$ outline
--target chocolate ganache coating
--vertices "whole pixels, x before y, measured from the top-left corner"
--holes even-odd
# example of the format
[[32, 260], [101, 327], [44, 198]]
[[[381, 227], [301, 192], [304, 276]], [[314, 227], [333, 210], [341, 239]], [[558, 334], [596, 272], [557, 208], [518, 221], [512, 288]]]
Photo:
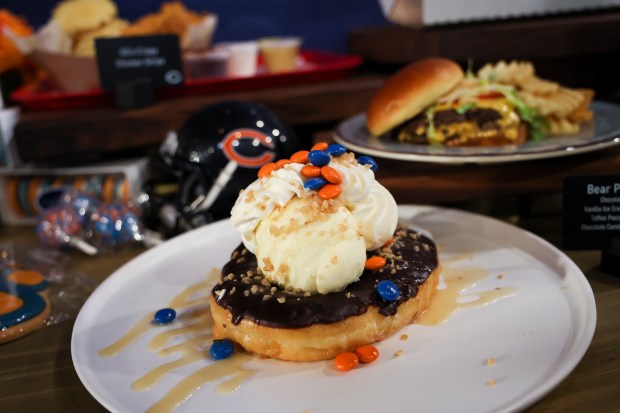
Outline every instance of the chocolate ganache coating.
[[[364, 270], [358, 281], [349, 284], [343, 291], [324, 294], [309, 294], [299, 290], [287, 289], [272, 283], [261, 275], [258, 270], [256, 256], [248, 251], [242, 244], [233, 251], [231, 259], [222, 269], [222, 277], [211, 293], [218, 305], [230, 311], [235, 325], [245, 318], [259, 325], [277, 328], [300, 328], [318, 324], [327, 324], [341, 321], [349, 317], [364, 314], [370, 305], [378, 307], [380, 313], [387, 316], [395, 314], [399, 305], [417, 294], [418, 288], [438, 266], [438, 260], [435, 242], [424, 235], [408, 228], [397, 228], [392, 243], [379, 249], [367, 252], [368, 257], [379, 255], [386, 258], [386, 264], [381, 270]], [[382, 301], [375, 289], [377, 283], [385, 278], [392, 281], [399, 287], [400, 295], [396, 301], [390, 302]]]

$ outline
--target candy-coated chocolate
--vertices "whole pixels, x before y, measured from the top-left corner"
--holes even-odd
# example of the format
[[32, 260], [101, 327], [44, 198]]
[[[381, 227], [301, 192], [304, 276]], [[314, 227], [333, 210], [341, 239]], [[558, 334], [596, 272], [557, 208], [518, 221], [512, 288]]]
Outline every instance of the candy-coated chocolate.
[[328, 147], [329, 146], [327, 142], [321, 142], [317, 143], [311, 147], [311, 151], [316, 150], [321, 151], [325, 151]]
[[313, 165], [321, 167], [326, 165], [330, 162], [331, 158], [330, 155], [323, 151], [317, 150], [313, 150], [309, 152], [308, 157], [309, 162]]
[[330, 183], [335, 184], [340, 184], [342, 181], [342, 177], [339, 172], [335, 169], [329, 166], [324, 166], [320, 168], [320, 172], [323, 177]]
[[227, 339], [221, 340], [214, 340], [209, 350], [210, 356], [215, 360], [220, 360], [228, 358], [233, 354], [234, 350], [234, 346], [231, 340]]
[[369, 156], [360, 156], [356, 159], [358, 163], [364, 165], [369, 165], [371, 170], [375, 172], [378, 168], [378, 165], [376, 161], [372, 158]]
[[289, 159], [281, 159], [276, 162], [276, 163], [278, 166], [283, 167], [283, 166], [291, 163], [293, 162]]
[[301, 170], [301, 174], [306, 177], [309, 178], [313, 178], [321, 176], [321, 168], [317, 166], [311, 165], [305, 165]]
[[382, 268], [386, 265], [386, 260], [384, 257], [378, 256], [374, 256], [369, 258], [368, 258], [365, 263], [365, 269], [370, 270], [378, 270]]
[[258, 178], [262, 178], [268, 176], [274, 171], [280, 168], [281, 167], [277, 164], [272, 162], [270, 163], [265, 164], [259, 169], [258, 174]]
[[375, 361], [379, 356], [379, 351], [374, 345], [369, 344], [356, 348], [355, 352], [358, 356], [361, 363], [369, 363]]
[[110, 246], [122, 245], [139, 238], [142, 229], [141, 223], [134, 210], [123, 204], [117, 203], [108, 203], [100, 206], [97, 210], [92, 228], [95, 239], [103, 245]]
[[291, 154], [290, 160], [295, 163], [299, 163], [304, 164], [308, 162], [308, 157], [309, 151], [303, 150], [301, 151], [295, 152], [292, 156]]
[[159, 310], [154, 314], [154, 321], [158, 324], [166, 324], [172, 322], [176, 317], [176, 312], [174, 309], [170, 308], [163, 308]]
[[392, 302], [398, 300], [400, 294], [399, 290], [397, 286], [393, 281], [389, 280], [383, 280], [378, 283], [376, 287], [376, 291], [383, 301]]
[[347, 149], [342, 145], [336, 143], [328, 146], [325, 150], [327, 153], [334, 157], [337, 157], [342, 155], [347, 152]]
[[53, 247], [62, 247], [66, 246], [66, 237], [78, 236], [83, 229], [81, 222], [82, 220], [77, 210], [70, 208], [64, 208], [56, 206], [45, 210], [38, 219], [35, 229], [37, 235], [40, 241], [46, 245]]
[[340, 185], [334, 184], [325, 184], [318, 192], [318, 196], [322, 199], [327, 200], [334, 199], [339, 196], [342, 192], [342, 188]]
[[307, 190], [312, 190], [317, 191], [324, 187], [325, 186], [327, 182], [323, 177], [317, 177], [315, 178], [311, 178], [304, 182], [304, 188]]
[[334, 357], [333, 363], [335, 368], [341, 371], [349, 371], [357, 367], [359, 363], [359, 358], [357, 354], [353, 352], [343, 352]]

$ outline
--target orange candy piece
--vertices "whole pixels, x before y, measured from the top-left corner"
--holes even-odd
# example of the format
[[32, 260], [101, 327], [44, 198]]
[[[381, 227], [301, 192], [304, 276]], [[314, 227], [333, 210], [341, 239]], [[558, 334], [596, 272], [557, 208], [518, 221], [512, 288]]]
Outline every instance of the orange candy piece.
[[382, 247], [386, 247], [390, 245], [394, 240], [394, 238], [392, 237], [386, 241], [383, 245]]
[[343, 371], [348, 371], [354, 369], [359, 363], [359, 357], [356, 353], [352, 352], [344, 352], [339, 354], [334, 358], [333, 363], [336, 369]]
[[380, 256], [375, 256], [368, 258], [365, 263], [365, 269], [370, 270], [378, 270], [382, 268], [386, 265], [386, 259]]
[[276, 163], [278, 166], [283, 167], [284, 165], [292, 163], [292, 161], [288, 159], [281, 159], [276, 162]]
[[333, 184], [340, 184], [342, 181], [342, 177], [339, 172], [335, 169], [329, 166], [324, 166], [320, 168], [320, 172], [324, 179], [329, 182]]
[[290, 158], [291, 162], [296, 163], [301, 163], [303, 164], [308, 163], [308, 157], [309, 151], [302, 150], [302, 151], [295, 152]]
[[307, 165], [301, 168], [301, 174], [306, 177], [311, 178], [317, 177], [321, 175], [321, 168], [317, 166], [311, 165]]
[[272, 162], [270, 163], [265, 164], [259, 169], [258, 174], [258, 178], [262, 178], [268, 176], [274, 171], [278, 169], [280, 169], [280, 165]]
[[342, 188], [340, 185], [332, 184], [326, 184], [318, 191], [318, 195], [321, 199], [328, 200], [336, 198], [342, 192]]
[[360, 362], [365, 363], [369, 363], [375, 361], [379, 356], [379, 350], [374, 346], [369, 344], [360, 347], [355, 350]]
[[327, 142], [320, 142], [312, 146], [311, 151], [315, 150], [324, 151], [329, 147], [327, 146], [329, 146]]

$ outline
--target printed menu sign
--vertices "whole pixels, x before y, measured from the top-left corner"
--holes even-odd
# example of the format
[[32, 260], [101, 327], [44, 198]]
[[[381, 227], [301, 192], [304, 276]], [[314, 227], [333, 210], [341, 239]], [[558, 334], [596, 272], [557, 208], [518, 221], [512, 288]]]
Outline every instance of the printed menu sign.
[[179, 41], [177, 35], [162, 35], [158, 36], [103, 38], [96, 38], [95, 43], [101, 89], [113, 92], [119, 83], [145, 78], [150, 80], [154, 88], [161, 87], [180, 86], [183, 82], [183, 73], [180, 55]]
[[564, 182], [563, 201], [564, 217], [563, 215], [564, 249], [610, 249], [614, 240], [620, 240], [620, 175], [612, 175], [610, 176], [591, 176], [567, 177]]

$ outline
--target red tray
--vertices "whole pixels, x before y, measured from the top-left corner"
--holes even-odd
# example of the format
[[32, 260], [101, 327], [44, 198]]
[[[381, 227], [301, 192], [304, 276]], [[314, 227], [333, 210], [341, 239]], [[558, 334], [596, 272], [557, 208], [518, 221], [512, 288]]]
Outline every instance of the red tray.
[[[265, 88], [329, 80], [343, 77], [349, 74], [362, 63], [362, 59], [357, 56], [310, 50], [305, 50], [300, 53], [302, 63], [295, 71], [273, 74], [269, 74], [265, 72], [260, 61], [256, 76], [232, 78], [226, 77], [217, 77], [197, 79], [187, 79], [182, 87], [156, 90], [157, 99], [165, 99], [186, 96]], [[76, 93], [67, 93], [54, 90], [31, 90], [24, 87], [15, 91], [11, 96], [13, 100], [21, 104], [24, 108], [38, 110], [49, 110], [114, 106], [114, 97], [112, 93], [99, 90], [93, 90]]]

